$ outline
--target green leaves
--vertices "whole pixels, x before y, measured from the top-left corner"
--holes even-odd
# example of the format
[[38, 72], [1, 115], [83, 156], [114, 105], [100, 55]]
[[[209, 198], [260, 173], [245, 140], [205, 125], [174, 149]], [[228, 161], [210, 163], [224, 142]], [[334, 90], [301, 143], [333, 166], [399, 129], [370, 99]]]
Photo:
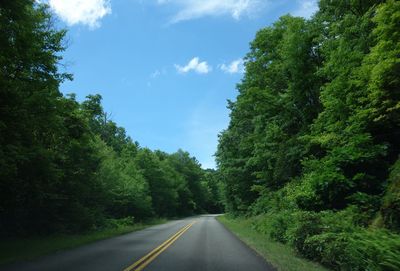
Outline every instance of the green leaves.
[[238, 87], [240, 93], [235, 103], [231, 103], [231, 120], [228, 130], [221, 135], [217, 155], [217, 160], [228, 190], [238, 188], [238, 192], [231, 191], [233, 206], [249, 206], [258, 196], [250, 190], [252, 186], [262, 184], [271, 189], [279, 189], [294, 177], [300, 173], [301, 159], [306, 150], [305, 145], [300, 143], [300, 139], [309, 128], [310, 123], [319, 111], [319, 103], [318, 96], [320, 85], [318, 77], [315, 73], [319, 59], [315, 41], [316, 33], [313, 25], [301, 18], [296, 18], [289, 16], [284, 16], [272, 26], [259, 31], [255, 39], [251, 44], [251, 50], [246, 57], [246, 71], [243, 81]]
[[[225, 199], [229, 211], [234, 213], [265, 214], [270, 233], [275, 239], [285, 242], [291, 240], [293, 246], [305, 256], [322, 262], [338, 270], [397, 270], [400, 260], [394, 256], [398, 251], [398, 236], [394, 235], [395, 242], [388, 241], [389, 233], [382, 231], [373, 232], [357, 227], [368, 227], [371, 223], [399, 232], [399, 197], [398, 165], [400, 150], [400, 1], [338, 1], [320, 0], [319, 10], [311, 20], [283, 16], [271, 26], [260, 30], [257, 34], [245, 59], [246, 72], [242, 81], [238, 86], [239, 92], [236, 102], [230, 102], [231, 118], [229, 127], [221, 134], [216, 155], [225, 190]], [[335, 219], [342, 219], [343, 227], [339, 227], [333, 234], [328, 228]], [[325, 222], [320, 219], [332, 216], [332, 221]], [[287, 225], [293, 225], [297, 230], [291, 232]], [[340, 216], [344, 212], [354, 216]], [[290, 214], [301, 214], [296, 219]], [[382, 235], [382, 249], [379, 239]]]
[[186, 152], [179, 151], [173, 155], [142, 148], [127, 135], [125, 129], [117, 125], [103, 109], [100, 95], [89, 95], [83, 103], [77, 102], [74, 94], [63, 96], [59, 90], [59, 84], [64, 80], [73, 78], [68, 74], [62, 73], [58, 70], [64, 48], [63, 41], [66, 31], [55, 29], [48, 7], [31, 0], [2, 1], [0, 8], [0, 195], [0, 235], [33, 234], [42, 234], [58, 232], [79, 232], [93, 229], [107, 224], [107, 219], [130, 217], [141, 220], [154, 216], [178, 216], [219, 209], [219, 187], [212, 177], [207, 178], [199, 163]]

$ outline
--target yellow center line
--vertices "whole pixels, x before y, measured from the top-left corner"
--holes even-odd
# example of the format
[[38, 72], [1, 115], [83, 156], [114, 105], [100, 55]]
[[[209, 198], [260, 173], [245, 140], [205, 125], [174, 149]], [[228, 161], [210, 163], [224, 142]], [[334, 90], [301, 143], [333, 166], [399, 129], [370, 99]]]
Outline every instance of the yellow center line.
[[124, 271], [138, 271], [142, 270], [159, 255], [171, 245], [194, 224], [197, 222], [195, 221], [192, 222], [181, 229], [176, 233], [156, 248], [154, 249], [143, 257], [130, 266], [124, 269]]

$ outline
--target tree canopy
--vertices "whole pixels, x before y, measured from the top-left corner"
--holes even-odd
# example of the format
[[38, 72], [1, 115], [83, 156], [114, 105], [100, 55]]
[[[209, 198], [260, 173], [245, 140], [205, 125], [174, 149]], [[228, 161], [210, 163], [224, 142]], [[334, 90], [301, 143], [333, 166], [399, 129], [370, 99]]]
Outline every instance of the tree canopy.
[[[264, 214], [273, 228], [272, 237], [281, 241], [289, 241], [305, 256], [321, 261], [340, 270], [399, 270], [400, 261], [391, 259], [391, 269], [387, 265], [376, 267], [377, 262], [343, 262], [351, 257], [333, 255], [335, 247], [341, 246], [358, 251], [359, 258], [370, 258], [360, 251], [363, 244], [349, 245], [351, 238], [365, 238], [369, 244], [376, 244], [369, 233], [355, 237], [343, 229], [351, 225], [352, 232], [370, 227], [384, 228], [400, 233], [399, 182], [398, 173], [400, 146], [400, 2], [391, 0], [385, 1], [338, 1], [320, 0], [319, 10], [310, 20], [289, 15], [283, 16], [272, 25], [260, 30], [250, 45], [250, 51], [245, 58], [246, 73], [237, 88], [239, 93], [235, 102], [229, 101], [228, 107], [231, 111], [229, 127], [220, 134], [218, 150], [216, 154], [227, 210], [234, 214]], [[388, 250], [375, 250], [364, 244], [369, 250], [381, 255], [399, 252], [394, 242]], [[336, 219], [348, 224], [339, 229], [329, 224]], [[394, 238], [398, 243], [400, 239], [382, 234], [380, 238]], [[298, 231], [290, 229], [290, 225], [297, 225]], [[353, 268], [346, 269], [344, 264], [348, 264]], [[358, 263], [362, 268], [356, 269]]]
[[142, 147], [128, 136], [124, 128], [117, 125], [102, 107], [100, 95], [90, 95], [82, 102], [77, 101], [74, 94], [64, 96], [58, 88], [63, 81], [72, 79], [71, 75], [60, 71], [66, 31], [55, 27], [47, 6], [32, 0], [1, 1], [0, 8], [0, 166], [0, 235], [9, 235], [81, 232], [104, 226], [109, 219], [132, 218], [137, 221], [153, 217], [173, 217], [218, 210], [221, 206], [212, 203], [217, 195], [215, 181], [188, 152], [180, 150], [173, 154], [150, 150]]

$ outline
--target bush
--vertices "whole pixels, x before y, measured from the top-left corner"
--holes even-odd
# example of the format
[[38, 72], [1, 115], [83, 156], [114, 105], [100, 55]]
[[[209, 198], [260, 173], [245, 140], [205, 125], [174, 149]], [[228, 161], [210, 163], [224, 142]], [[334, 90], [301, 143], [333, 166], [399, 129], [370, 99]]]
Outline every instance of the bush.
[[269, 213], [266, 215], [262, 215], [253, 217], [252, 222], [252, 226], [256, 231], [260, 233], [268, 236], [272, 239], [279, 242], [286, 243], [288, 240], [287, 231], [289, 226], [293, 224], [293, 213], [287, 211], [283, 211], [279, 213]]
[[274, 219], [272, 219], [271, 224], [271, 226], [270, 237], [275, 240], [280, 242], [285, 243], [288, 241], [288, 237], [286, 233], [292, 221], [291, 222], [292, 215], [287, 212], [283, 212], [285, 213], [280, 213], [275, 215]]
[[385, 226], [390, 229], [399, 233], [400, 233], [400, 158], [394, 165], [391, 170], [389, 179], [389, 183], [387, 191], [383, 199], [383, 203], [381, 209], [381, 213]]
[[106, 220], [105, 227], [108, 228], [118, 228], [123, 227], [130, 226], [134, 225], [134, 219], [133, 215], [128, 217], [116, 219], [112, 218]]
[[308, 258], [312, 258], [312, 251], [309, 251], [305, 245], [304, 247], [305, 240], [310, 237], [318, 234], [322, 233], [323, 229], [320, 214], [313, 212], [297, 212], [295, 215], [295, 223], [292, 227], [288, 228], [287, 234], [289, 243], [301, 254]]
[[319, 262], [328, 267], [334, 270], [369, 271], [389, 271], [400, 270], [400, 235], [391, 232], [383, 229], [368, 229], [364, 227], [364, 223], [363, 210], [355, 206], [351, 206], [341, 211], [324, 211], [320, 212], [284, 210], [277, 212], [272, 212], [254, 217], [252, 217], [252, 225], [258, 232], [282, 243], [289, 243], [298, 253], [307, 258]]
[[360, 212], [359, 208], [355, 206], [351, 206], [341, 211], [324, 211], [319, 213], [323, 230], [323, 232], [329, 232], [336, 233], [347, 232], [351, 232], [355, 230], [358, 226], [362, 226], [364, 217], [362, 212]]
[[271, 230], [271, 222], [270, 215], [258, 215], [260, 216], [256, 216], [252, 217], [252, 228], [258, 232], [262, 234], [269, 235], [269, 234]]
[[349, 233], [345, 232], [339, 233], [325, 233], [309, 237], [305, 241], [304, 245], [308, 251], [312, 251], [313, 259], [336, 270], [374, 270], [378, 271], [400, 270], [400, 236], [396, 235], [384, 230], [371, 230], [361, 229], [357, 231]]
[[347, 271], [347, 259], [346, 246], [348, 243], [348, 233], [335, 233], [329, 232], [317, 235], [311, 236], [305, 240], [304, 246], [306, 251], [309, 251], [308, 255], [310, 259], [317, 261], [325, 265], [338, 270], [340, 266]]

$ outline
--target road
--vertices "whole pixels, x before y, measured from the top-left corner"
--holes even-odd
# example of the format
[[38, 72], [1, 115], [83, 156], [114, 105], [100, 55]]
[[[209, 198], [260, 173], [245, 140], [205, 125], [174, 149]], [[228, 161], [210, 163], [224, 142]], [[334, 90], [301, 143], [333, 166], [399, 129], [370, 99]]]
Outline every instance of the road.
[[78, 271], [88, 270], [105, 271], [122, 271], [141, 270], [152, 271], [156, 270], [175, 271], [195, 271], [199, 270], [220, 271], [244, 270], [249, 271], [270, 271], [274, 270], [258, 255], [239, 240], [215, 219], [215, 215], [205, 215], [174, 221], [161, 225], [154, 226], [143, 230], [100, 241], [71, 250], [56, 253], [31, 262], [20, 263], [0, 268], [1, 271], [48, 271], [52, 270], [63, 271], [71, 270]]

